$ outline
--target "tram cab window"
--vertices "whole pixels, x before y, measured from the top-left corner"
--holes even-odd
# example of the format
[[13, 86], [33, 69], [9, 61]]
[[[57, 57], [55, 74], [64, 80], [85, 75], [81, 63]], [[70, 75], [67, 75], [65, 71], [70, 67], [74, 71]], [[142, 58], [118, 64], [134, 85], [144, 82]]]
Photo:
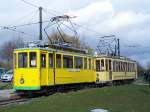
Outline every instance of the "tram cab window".
[[49, 67], [52, 68], [53, 66], [53, 54], [51, 53], [49, 53]]
[[102, 59], [101, 62], [101, 70], [104, 71], [105, 70], [104, 65], [104, 59]]
[[36, 67], [37, 63], [36, 62], [36, 53], [34, 52], [30, 52], [30, 67]]
[[87, 58], [84, 58], [84, 69], [87, 69]]
[[17, 65], [16, 60], [16, 53], [14, 53], [13, 56], [13, 63], [15, 69], [16, 67], [16, 63]]
[[56, 54], [56, 66], [57, 68], [61, 68], [61, 54]]
[[41, 54], [41, 67], [45, 68], [46, 66], [46, 54]]
[[73, 56], [71, 56], [63, 55], [63, 68], [73, 68]]
[[82, 63], [82, 57], [75, 57], [75, 68], [82, 69], [83, 63], [82, 65], [83, 61]]
[[26, 52], [22, 53], [19, 53], [18, 56], [18, 68], [26, 68], [28, 64], [28, 56]]
[[100, 60], [96, 60], [96, 71], [99, 72], [100, 70]]

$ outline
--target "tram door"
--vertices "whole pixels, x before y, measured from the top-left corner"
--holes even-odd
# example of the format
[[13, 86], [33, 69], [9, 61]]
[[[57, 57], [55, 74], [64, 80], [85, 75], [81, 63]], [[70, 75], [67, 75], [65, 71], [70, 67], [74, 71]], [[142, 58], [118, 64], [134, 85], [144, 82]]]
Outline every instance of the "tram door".
[[40, 73], [41, 77], [40, 75], [41, 81], [41, 85], [44, 85], [42, 86], [47, 85], [48, 81], [48, 70], [47, 65], [49, 65], [45, 62], [49, 62], [47, 60], [48, 58], [47, 53], [43, 52], [41, 52], [40, 57]]
[[96, 76], [96, 82], [99, 82], [100, 80], [100, 69], [101, 65], [100, 64], [100, 60], [96, 60], [96, 73], [97, 71]]

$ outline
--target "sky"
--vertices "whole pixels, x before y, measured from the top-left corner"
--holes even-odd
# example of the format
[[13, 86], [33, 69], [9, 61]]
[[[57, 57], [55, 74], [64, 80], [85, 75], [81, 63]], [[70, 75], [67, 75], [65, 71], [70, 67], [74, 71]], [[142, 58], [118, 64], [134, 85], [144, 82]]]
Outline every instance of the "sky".
[[[150, 29], [150, 0], [25, 0], [37, 6], [42, 6], [44, 10], [43, 11], [43, 20], [49, 20], [51, 17], [59, 15], [67, 14], [73, 17], [76, 16], [71, 20], [75, 23], [83, 27], [76, 27], [76, 29], [81, 38], [85, 40], [88, 44], [94, 48], [96, 47], [99, 37], [106, 35], [112, 35], [110, 34], [116, 35], [116, 37], [120, 39], [121, 46], [121, 55], [129, 57], [138, 61], [143, 65], [145, 65], [150, 62], [150, 44], [149, 46], [150, 39], [149, 35]], [[25, 3], [21, 0], [0, 0], [0, 26], [10, 26], [23, 24], [33, 22], [38, 22], [38, 8], [32, 6]], [[37, 39], [39, 34], [38, 25], [32, 25], [34, 26], [29, 26], [18, 28], [17, 30], [26, 32], [28, 34], [24, 35], [16, 32], [5, 30], [0, 30], [0, 35], [1, 39], [0, 44], [1, 46], [6, 40], [17, 38], [15, 37], [20, 37], [27, 41], [28, 40], [33, 40]], [[47, 26], [46, 22], [44, 25]]]

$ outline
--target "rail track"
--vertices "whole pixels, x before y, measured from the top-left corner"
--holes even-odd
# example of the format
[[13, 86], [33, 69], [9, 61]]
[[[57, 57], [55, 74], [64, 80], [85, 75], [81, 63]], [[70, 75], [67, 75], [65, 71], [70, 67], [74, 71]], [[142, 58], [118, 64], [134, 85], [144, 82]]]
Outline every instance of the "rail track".
[[11, 97], [0, 100], [0, 107], [5, 106], [12, 104], [18, 104], [25, 103], [31, 100], [31, 98], [18, 96], [16, 93], [12, 93], [14, 94], [11, 94]]
[[32, 100], [30, 99], [32, 98], [12, 98], [8, 99], [0, 100], [0, 108], [2, 106], [6, 106], [12, 104], [21, 104], [26, 103]]

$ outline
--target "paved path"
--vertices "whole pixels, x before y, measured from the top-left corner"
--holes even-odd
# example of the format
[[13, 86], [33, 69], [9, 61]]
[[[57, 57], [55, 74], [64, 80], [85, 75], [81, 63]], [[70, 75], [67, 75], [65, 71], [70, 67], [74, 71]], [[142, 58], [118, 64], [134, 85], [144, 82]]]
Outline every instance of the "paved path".
[[149, 84], [142, 80], [135, 80], [137, 81], [133, 82], [133, 84], [138, 85], [148, 85], [146, 86], [150, 85], [150, 84]]
[[14, 92], [14, 90], [12, 89], [8, 89], [10, 90], [0, 90], [0, 100], [3, 99], [10, 98]]

